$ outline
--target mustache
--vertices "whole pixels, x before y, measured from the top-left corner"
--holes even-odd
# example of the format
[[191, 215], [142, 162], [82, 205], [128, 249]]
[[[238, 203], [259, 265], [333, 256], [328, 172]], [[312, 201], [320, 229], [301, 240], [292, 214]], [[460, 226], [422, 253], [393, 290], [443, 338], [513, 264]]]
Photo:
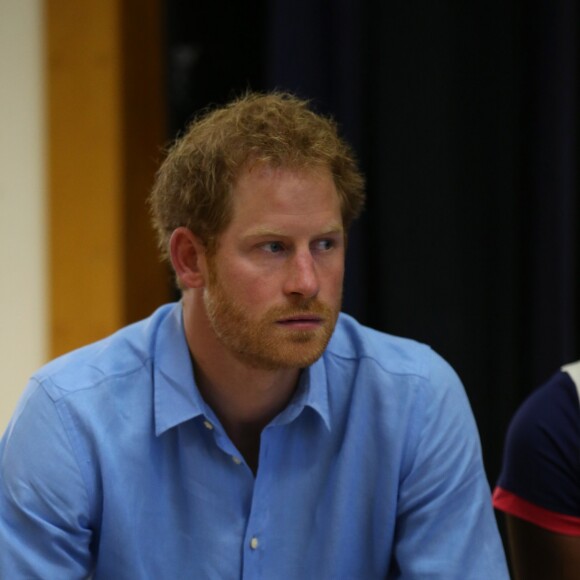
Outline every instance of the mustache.
[[327, 305], [321, 302], [317, 299], [308, 299], [298, 298], [293, 304], [286, 306], [278, 306], [271, 308], [268, 312], [268, 317], [277, 319], [286, 318], [303, 315], [317, 315], [322, 317], [329, 316], [334, 314], [334, 310]]

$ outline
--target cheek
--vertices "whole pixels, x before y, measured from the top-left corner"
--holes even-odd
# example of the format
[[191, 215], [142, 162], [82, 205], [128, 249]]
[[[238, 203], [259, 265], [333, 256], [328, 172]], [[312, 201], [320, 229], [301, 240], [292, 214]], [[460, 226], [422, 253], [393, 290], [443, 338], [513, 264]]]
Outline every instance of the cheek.
[[329, 292], [339, 293], [342, 291], [342, 287], [344, 278], [344, 263], [341, 261], [328, 270], [325, 277], [328, 286]]
[[240, 305], [245, 306], [254, 310], [260, 309], [272, 302], [278, 296], [280, 289], [276, 276], [272, 275], [265, 276], [263, 273], [259, 273], [252, 270], [238, 267], [238, 268], [230, 270], [230, 274], [224, 282], [227, 283], [228, 292]]

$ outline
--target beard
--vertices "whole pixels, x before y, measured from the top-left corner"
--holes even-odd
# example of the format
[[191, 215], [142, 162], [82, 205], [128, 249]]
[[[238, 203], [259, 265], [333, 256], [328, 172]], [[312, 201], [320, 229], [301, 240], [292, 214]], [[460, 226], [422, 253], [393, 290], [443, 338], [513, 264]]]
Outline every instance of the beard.
[[[204, 302], [207, 316], [210, 324], [219, 341], [240, 361], [253, 368], [265, 370], [275, 370], [295, 368], [303, 368], [312, 364], [321, 357], [333, 333], [340, 309], [340, 302], [333, 308], [314, 298], [297, 297], [284, 306], [272, 307], [259, 317], [253, 317], [231, 296], [218, 278], [215, 265], [211, 263], [208, 284], [204, 292]], [[319, 326], [313, 329], [296, 329], [287, 327], [277, 321], [299, 315], [315, 315], [321, 319]]]

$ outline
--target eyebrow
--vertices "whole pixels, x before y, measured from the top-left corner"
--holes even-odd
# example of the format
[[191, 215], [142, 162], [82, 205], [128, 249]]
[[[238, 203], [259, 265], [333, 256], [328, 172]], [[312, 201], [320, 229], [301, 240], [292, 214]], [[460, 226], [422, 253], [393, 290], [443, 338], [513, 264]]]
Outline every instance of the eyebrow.
[[[247, 238], [262, 237], [288, 237], [288, 234], [276, 229], [265, 227], [257, 227], [257, 228], [248, 232], [245, 237]], [[315, 236], [324, 236], [344, 233], [344, 227], [340, 224], [331, 224], [323, 231]]]

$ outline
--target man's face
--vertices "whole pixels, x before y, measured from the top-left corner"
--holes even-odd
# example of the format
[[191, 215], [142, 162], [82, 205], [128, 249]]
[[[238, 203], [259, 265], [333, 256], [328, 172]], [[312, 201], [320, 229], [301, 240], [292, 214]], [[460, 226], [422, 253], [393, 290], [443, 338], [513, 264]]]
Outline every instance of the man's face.
[[297, 171], [258, 164], [243, 171], [233, 190], [233, 219], [220, 237], [216, 254], [208, 259], [209, 280], [204, 291], [204, 301], [209, 322], [219, 341], [240, 360], [251, 367], [271, 370], [308, 366], [320, 357], [331, 336], [340, 310], [344, 269], [344, 239], [339, 198], [329, 170]]

